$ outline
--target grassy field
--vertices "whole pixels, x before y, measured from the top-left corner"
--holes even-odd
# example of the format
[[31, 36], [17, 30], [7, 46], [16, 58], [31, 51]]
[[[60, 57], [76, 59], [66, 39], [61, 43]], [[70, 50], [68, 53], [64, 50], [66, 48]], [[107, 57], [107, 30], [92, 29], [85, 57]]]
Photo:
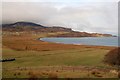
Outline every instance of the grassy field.
[[[104, 55], [106, 55], [108, 52], [109, 51], [115, 47], [92, 46], [76, 45], [70, 45], [72, 44], [67, 45], [63, 44], [50, 43], [37, 40], [38, 38], [47, 36], [52, 34], [47, 34], [29, 35], [30, 34], [26, 35], [21, 34], [23, 35], [11, 35], [3, 36], [3, 53], [2, 55], [3, 59], [14, 58], [17, 60], [10, 62], [3, 62], [3, 78], [38, 78], [42, 77], [47, 78], [45, 77], [54, 78], [61, 78], [59, 77], [66, 78], [77, 78], [75, 77], [85, 78], [92, 77], [90, 78], [101, 77], [106, 78], [113, 77], [117, 77], [117, 75], [116, 74], [111, 72], [111, 70], [114, 70], [109, 66], [108, 66], [103, 63]], [[53, 32], [52, 35], [54, 35]]]
[[[27, 67], [42, 66], [42, 65], [46, 66], [53, 65], [51, 66], [56, 65], [58, 66], [62, 65], [66, 65], [70, 66], [68, 65], [75, 66], [83, 65], [92, 66], [104, 66], [102, 62], [104, 55], [109, 51], [107, 50], [100, 49], [94, 50], [94, 48], [82, 48], [80, 49], [64, 50], [47, 51], [17, 51], [9, 49], [3, 49], [3, 58], [16, 58], [16, 61], [15, 61], [8, 63], [10, 62], [3, 63], [3, 65], [6, 64], [4, 65], [8, 65], [4, 67], [14, 67], [12, 66], [17, 67]], [[31, 65], [32, 64], [34, 65]]]

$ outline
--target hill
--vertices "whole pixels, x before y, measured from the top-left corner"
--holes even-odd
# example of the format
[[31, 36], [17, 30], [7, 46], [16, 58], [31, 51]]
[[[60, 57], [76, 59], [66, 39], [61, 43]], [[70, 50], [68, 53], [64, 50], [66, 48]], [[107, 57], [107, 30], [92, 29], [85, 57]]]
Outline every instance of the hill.
[[[54, 35], [54, 37], [111, 37], [113, 35], [109, 34], [106, 34], [94, 33], [81, 32], [72, 32], [64, 34]], [[52, 35], [52, 37], [53, 37], [53, 36]]]
[[35, 32], [35, 33], [39, 32], [43, 32], [47, 33], [52, 32], [52, 33], [57, 32], [67, 32], [67, 33], [55, 35], [53, 36], [52, 34], [52, 37], [103, 37], [103, 36], [107, 37], [111, 37], [113, 35], [109, 34], [104, 34], [98, 33], [94, 33], [80, 32], [74, 31], [70, 28], [60, 27], [58, 26], [48, 27], [38, 24], [30, 22], [15, 22], [17, 23], [7, 24], [2, 24], [2, 29], [3, 31], [16, 32]]
[[17, 23], [7, 24], [2, 24], [2, 30], [5, 31], [10, 31], [11, 32], [16, 31], [14, 32], [18, 31], [17, 32], [25, 31], [29, 31], [42, 32], [56, 32], [61, 31], [59, 32], [65, 31], [63, 32], [69, 31], [67, 32], [73, 31], [69, 28], [57, 27], [46, 27], [39, 24], [34, 23], [30, 22], [15, 22]]

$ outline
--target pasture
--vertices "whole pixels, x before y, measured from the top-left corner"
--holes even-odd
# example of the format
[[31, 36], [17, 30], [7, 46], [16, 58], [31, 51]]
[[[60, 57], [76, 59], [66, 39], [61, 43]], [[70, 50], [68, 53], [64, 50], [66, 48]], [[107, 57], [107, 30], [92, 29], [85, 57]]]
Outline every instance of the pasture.
[[48, 35], [49, 34], [39, 35], [25, 35], [21, 34], [23, 35], [15, 35], [7, 36], [3, 36], [3, 44], [2, 55], [3, 59], [11, 58], [15, 58], [15, 61], [8, 62], [4, 62], [2, 63], [3, 69], [3, 78], [32, 78], [41, 78], [39, 77], [47, 78], [45, 77], [54, 78], [77, 78], [75, 77], [82, 78], [86, 78], [90, 77], [91, 78], [100, 77], [105, 78], [116, 77], [118, 76], [114, 73], [112, 73], [109, 71], [114, 69], [113, 68], [104, 64], [103, 61], [104, 57], [108, 52], [109, 51], [115, 47], [94, 46], [75, 45], [70, 44], [66, 45], [64, 44], [60, 44], [45, 42], [37, 40], [37, 38], [44, 37]]

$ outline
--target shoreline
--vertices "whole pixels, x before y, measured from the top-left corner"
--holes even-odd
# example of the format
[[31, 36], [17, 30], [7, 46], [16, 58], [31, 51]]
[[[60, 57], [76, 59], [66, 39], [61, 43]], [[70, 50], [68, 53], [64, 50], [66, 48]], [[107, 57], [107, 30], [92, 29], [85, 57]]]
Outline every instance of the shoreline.
[[40, 34], [39, 36], [39, 33], [36, 37], [36, 35], [27, 34], [27, 35], [14, 36], [14, 35], [7, 36], [3, 36], [3, 47], [5, 46], [12, 49], [19, 50], [34, 50], [32, 51], [36, 50], [34, 51], [49, 50], [62, 50], [76, 48], [76, 49], [83, 48], [94, 48], [105, 49], [110, 50], [116, 48], [118, 47], [112, 46], [103, 46], [89, 45], [79, 44], [81, 45], [73, 44], [67, 44], [59, 43], [49, 42], [41, 40], [41, 38], [47, 38], [45, 37], [49, 38], [49, 36], [45, 34], [45, 35]]
[[[63, 77], [67, 77], [63, 75], [68, 75], [68, 77], [71, 77], [71, 73], [72, 73], [72, 77], [77, 77], [79, 78], [85, 76], [87, 77], [89, 75], [97, 77], [91, 73], [96, 72], [94, 71], [99, 72], [99, 74], [103, 77], [115, 77], [117, 76], [112, 73], [109, 72], [112, 70], [114, 70], [114, 68], [110, 67], [108, 67], [102, 63], [104, 56], [109, 51], [115, 48], [116, 47], [104, 46], [98, 46], [84, 45], [66, 44], [56, 43], [48, 42], [40, 40], [42, 38], [46, 37], [46, 35], [44, 36], [36, 35], [38, 36], [30, 35], [22, 35], [20, 36], [3, 36], [3, 58], [14, 57], [16, 58], [15, 62], [8, 62], [3, 63], [3, 78], [10, 77], [16, 77], [14, 74], [18, 74], [19, 73], [23, 75], [17, 75], [17, 77], [24, 77], [26, 78], [30, 75], [28, 75], [29, 72], [34, 73], [39, 77], [39, 74], [44, 76], [44, 74], [50, 74], [57, 75], [58, 78], [62, 76], [61, 75], [62, 73]], [[113, 76], [108, 76], [110, 75], [108, 74], [112, 75]], [[108, 75], [106, 75], [107, 73]]]
[[[107, 47], [107, 48], [118, 48], [119, 46], [102, 46], [102, 45], [87, 45], [87, 44], [85, 45], [85, 44], [65, 44], [65, 43], [49, 42], [49, 41], [44, 41], [44, 40], [41, 40], [41, 38], [51, 38], [51, 37], [40, 37], [40, 38], [38, 38], [37, 40], [42, 41], [42, 42], [47, 42], [47, 43], [54, 43], [54, 44], [63, 44], [63, 45], [88, 46], [88, 47]], [[68, 38], [68, 37], [52, 37], [52, 38]], [[69, 37], [69, 38], [71, 38]], [[82, 38], [83, 38], [83, 37]]]

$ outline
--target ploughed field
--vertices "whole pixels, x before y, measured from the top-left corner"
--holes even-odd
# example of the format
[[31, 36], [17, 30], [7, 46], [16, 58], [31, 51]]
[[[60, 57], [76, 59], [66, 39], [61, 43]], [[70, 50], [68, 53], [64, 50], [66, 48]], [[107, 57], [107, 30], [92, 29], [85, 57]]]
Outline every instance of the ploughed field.
[[94, 46], [77, 45], [67, 44], [61, 44], [45, 42], [38, 40], [38, 38], [45, 37], [46, 37], [49, 35], [54, 35], [57, 33], [43, 33], [34, 35], [25, 33], [24, 35], [23, 33], [18, 35], [14, 34], [8, 35], [3, 35], [3, 48], [2, 53], [3, 59], [15, 58], [15, 61], [6, 62], [2, 62], [3, 66], [3, 78], [47, 78], [77, 78], [75, 77], [82, 78], [89, 78], [89, 77], [93, 78], [97, 77], [106, 78], [117, 77], [116, 73], [114, 72], [114, 68], [107, 65], [103, 63], [104, 57], [108, 52], [114, 48], [114, 47]]

